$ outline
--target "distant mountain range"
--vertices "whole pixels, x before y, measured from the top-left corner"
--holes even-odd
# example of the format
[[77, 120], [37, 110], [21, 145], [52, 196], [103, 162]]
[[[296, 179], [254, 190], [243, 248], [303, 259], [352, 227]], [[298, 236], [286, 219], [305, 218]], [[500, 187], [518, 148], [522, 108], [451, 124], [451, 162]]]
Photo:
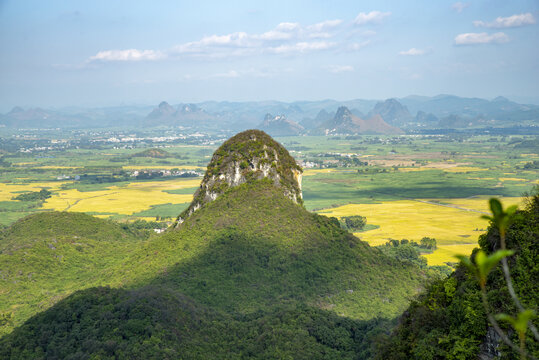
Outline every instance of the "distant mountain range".
[[[360, 119], [375, 119], [378, 115], [387, 125], [403, 129], [426, 128], [449, 128], [522, 126], [539, 125], [539, 106], [516, 103], [503, 97], [498, 97], [492, 100], [459, 97], [451, 95], [439, 95], [434, 97], [416, 96], [389, 99], [382, 101], [357, 99], [348, 101], [322, 100], [318, 101], [299, 101], [290, 103], [274, 101], [238, 102], [221, 102], [211, 101], [194, 104], [181, 103], [174, 106], [164, 101], [154, 108], [147, 106], [128, 106], [86, 109], [78, 108], [69, 108], [54, 110], [16, 107], [6, 114], [0, 114], [0, 126], [15, 128], [93, 128], [117, 126], [134, 127], [177, 127], [190, 128], [194, 130], [222, 130], [239, 131], [251, 128], [260, 128], [276, 136], [283, 134], [311, 133], [319, 130], [321, 126], [334, 118], [338, 109], [344, 105], [352, 115]], [[272, 114], [273, 119], [265, 119], [266, 114]]]

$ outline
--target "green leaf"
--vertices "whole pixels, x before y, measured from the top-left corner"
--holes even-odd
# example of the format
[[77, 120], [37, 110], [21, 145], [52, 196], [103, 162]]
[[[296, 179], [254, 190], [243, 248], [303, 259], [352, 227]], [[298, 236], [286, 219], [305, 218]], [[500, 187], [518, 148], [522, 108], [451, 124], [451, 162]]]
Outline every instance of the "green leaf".
[[516, 319], [506, 314], [502, 313], [495, 316], [497, 320], [509, 322], [517, 332], [522, 336], [526, 333], [527, 327], [528, 322], [535, 317], [535, 311], [528, 309], [523, 311], [518, 314]]
[[512, 215], [516, 212], [517, 206], [515, 205], [508, 207], [505, 212], [501, 203], [497, 198], [491, 198], [489, 201], [491, 211], [493, 216], [482, 215], [481, 218], [491, 221], [499, 230], [501, 235], [504, 236], [506, 230], [510, 224]]
[[528, 309], [521, 312], [517, 315], [517, 318], [514, 325], [515, 330], [523, 334], [526, 332], [528, 322], [535, 317], [535, 312], [532, 310]]
[[511, 205], [513, 206], [509, 206], [506, 210], [507, 211], [505, 211], [508, 216], [510, 216], [514, 214], [518, 208], [518, 206], [516, 205]]
[[494, 218], [490, 216], [486, 215], [482, 215], [481, 218], [489, 221], [494, 221]]
[[503, 214], [503, 209], [500, 201], [496, 198], [491, 198], [489, 201], [491, 211], [495, 217], [497, 217]]
[[505, 257], [513, 255], [515, 251], [509, 250], [499, 250], [495, 252], [488, 257], [485, 252], [481, 250], [479, 250], [476, 255], [475, 260], [478, 270], [480, 280], [484, 282], [492, 269]]
[[514, 250], [499, 250], [487, 257], [487, 258], [484, 266], [485, 274], [488, 274], [492, 269], [494, 267], [504, 258], [510, 256], [514, 254]]

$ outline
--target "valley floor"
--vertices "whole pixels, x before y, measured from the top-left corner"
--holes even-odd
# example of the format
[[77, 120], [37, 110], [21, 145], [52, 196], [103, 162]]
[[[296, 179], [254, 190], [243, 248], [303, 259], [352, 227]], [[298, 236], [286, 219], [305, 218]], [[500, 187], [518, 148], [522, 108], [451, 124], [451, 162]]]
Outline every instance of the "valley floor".
[[[488, 224], [479, 217], [486, 212], [488, 199], [493, 196], [500, 197], [505, 205], [520, 204], [523, 194], [538, 184], [539, 170], [531, 166], [539, 160], [539, 146], [515, 136], [502, 137], [474, 136], [403, 136], [392, 137], [363, 136], [347, 137], [286, 137], [278, 139], [304, 167], [303, 190], [306, 209], [330, 216], [360, 215], [367, 217], [368, 229], [356, 235], [373, 246], [383, 245], [390, 239], [419, 241], [423, 236], [437, 239], [438, 250], [425, 255], [431, 266], [455, 261], [454, 254], [467, 254], [476, 246], [478, 237]], [[200, 183], [200, 177], [167, 177], [168, 172], [202, 171], [215, 146], [185, 145], [166, 145], [169, 158], [157, 159], [131, 156], [140, 149], [121, 149], [61, 151], [51, 152], [48, 156], [16, 153], [10, 155], [11, 167], [5, 168], [0, 186], [0, 224], [7, 225], [31, 213], [51, 210], [84, 212], [95, 216], [123, 221], [144, 220], [164, 220], [170, 222], [187, 207]], [[51, 196], [43, 201], [19, 201], [12, 198], [22, 193], [43, 189], [51, 191]], [[140, 179], [141, 174], [150, 174], [150, 179]]]

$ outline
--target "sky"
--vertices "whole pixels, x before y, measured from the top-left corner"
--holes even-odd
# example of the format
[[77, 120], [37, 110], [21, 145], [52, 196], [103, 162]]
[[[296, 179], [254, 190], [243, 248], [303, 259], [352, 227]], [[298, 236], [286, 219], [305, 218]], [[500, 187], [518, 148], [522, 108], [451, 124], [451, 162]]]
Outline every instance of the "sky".
[[491, 99], [501, 95], [520, 102], [539, 103], [539, 0], [449, 1], [293, 1], [203, 1], [120, 1], [0, 0], [0, 112], [7, 112], [14, 106], [56, 108], [75, 106], [153, 105], [165, 100], [172, 104], [213, 100], [221, 101], [382, 99], [412, 95], [432, 96], [444, 94]]

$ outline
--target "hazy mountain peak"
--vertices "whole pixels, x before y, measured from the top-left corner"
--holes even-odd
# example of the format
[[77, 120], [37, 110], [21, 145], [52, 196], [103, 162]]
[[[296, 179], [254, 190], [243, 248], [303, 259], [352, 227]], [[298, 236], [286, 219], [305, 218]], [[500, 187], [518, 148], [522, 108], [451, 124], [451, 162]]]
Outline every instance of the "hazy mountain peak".
[[192, 113], [200, 111], [202, 111], [197, 105], [193, 104], [185, 104], [179, 106], [178, 111], [184, 113]]
[[7, 114], [14, 114], [24, 112], [24, 109], [22, 107], [16, 106]]
[[338, 118], [342, 119], [347, 118], [353, 116], [353, 115], [349, 109], [345, 106], [340, 106], [342, 107], [339, 107], [335, 115], [335, 118]]
[[163, 117], [167, 117], [173, 115], [175, 111], [173, 107], [165, 101], [164, 101], [159, 104], [157, 108], [154, 108], [150, 114], [149, 113], [147, 117], [151, 119], [155, 119]]
[[494, 102], [509, 102], [510, 100], [505, 97], [501, 96], [499, 96], [495, 98], [491, 101]]
[[163, 101], [158, 105], [159, 110], [160, 109], [164, 109], [173, 108], [167, 103], [169, 102]]
[[401, 124], [406, 122], [412, 119], [412, 117], [408, 110], [406, 106], [403, 106], [397, 99], [391, 98], [381, 102], [377, 103], [374, 108], [369, 115], [372, 116], [378, 114], [389, 124]]
[[297, 135], [304, 130], [303, 126], [289, 119], [283, 114], [274, 116], [268, 112], [264, 117], [263, 123], [259, 124], [258, 128], [274, 136], [282, 136]]

